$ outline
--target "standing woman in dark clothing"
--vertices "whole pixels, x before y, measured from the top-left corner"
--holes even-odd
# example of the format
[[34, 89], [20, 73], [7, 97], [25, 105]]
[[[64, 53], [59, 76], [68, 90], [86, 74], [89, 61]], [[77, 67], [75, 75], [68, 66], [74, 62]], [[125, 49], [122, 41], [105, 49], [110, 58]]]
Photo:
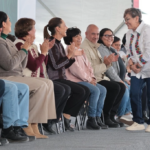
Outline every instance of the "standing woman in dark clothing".
[[[61, 84], [66, 86], [66, 92], [68, 88], [71, 88], [71, 94], [68, 100], [64, 109], [64, 117], [66, 130], [67, 129], [71, 131], [75, 131], [74, 130], [70, 125], [70, 118], [71, 116], [75, 117], [77, 116], [79, 111], [83, 104], [87, 99], [90, 93], [89, 89], [86, 87], [77, 83], [67, 80], [66, 79], [65, 69], [69, 67], [75, 62], [74, 56], [74, 52], [75, 46], [73, 42], [71, 45], [68, 51], [68, 55], [65, 54], [65, 51], [63, 46], [61, 43], [61, 39], [66, 36], [66, 33], [67, 27], [64, 21], [60, 18], [55, 17], [57, 18], [53, 18], [49, 21], [48, 25], [45, 26], [44, 31], [44, 38], [48, 39], [49, 37], [50, 41], [55, 38], [55, 43], [54, 45], [48, 53], [48, 58], [47, 67], [48, 75], [50, 79], [58, 82]], [[47, 29], [50, 31], [52, 36], [49, 35]]]

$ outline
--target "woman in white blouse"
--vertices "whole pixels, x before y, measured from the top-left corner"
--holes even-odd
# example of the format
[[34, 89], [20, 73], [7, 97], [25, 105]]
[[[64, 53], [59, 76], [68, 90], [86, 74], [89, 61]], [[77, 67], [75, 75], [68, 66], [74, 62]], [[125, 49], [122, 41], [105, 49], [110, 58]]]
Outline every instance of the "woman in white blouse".
[[[131, 103], [133, 115], [133, 119], [134, 123], [130, 126], [125, 129], [130, 130], [132, 131], [135, 130], [145, 130], [144, 121], [142, 117], [142, 113], [141, 92], [142, 86], [145, 82], [147, 85], [147, 91], [148, 101], [149, 111], [150, 109], [150, 59], [150, 26], [144, 23], [141, 19], [142, 18], [140, 10], [135, 8], [130, 8], [125, 10], [124, 17], [126, 25], [127, 25], [129, 30], [126, 35], [126, 46], [128, 59], [128, 63], [130, 67], [131, 71]], [[146, 130], [145, 129], [146, 132], [150, 132], [150, 118], [147, 122], [148, 126]]]

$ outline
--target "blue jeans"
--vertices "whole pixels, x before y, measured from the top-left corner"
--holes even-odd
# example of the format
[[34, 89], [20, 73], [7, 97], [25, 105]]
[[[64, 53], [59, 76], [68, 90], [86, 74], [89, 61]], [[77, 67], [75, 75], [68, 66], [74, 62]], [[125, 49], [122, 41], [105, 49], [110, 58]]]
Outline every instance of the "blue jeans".
[[[150, 78], [141, 79], [141, 78], [139, 79], [134, 76], [132, 76], [131, 79], [131, 87], [130, 94], [131, 102], [133, 117], [133, 121], [139, 123], [139, 124], [143, 124], [144, 122], [142, 115], [142, 108], [141, 95], [141, 91], [144, 83], [146, 83], [147, 87], [147, 98], [149, 111], [150, 109]], [[150, 117], [147, 123], [148, 124], [150, 125]], [[149, 117], [150, 115], [150, 111], [149, 112]]]
[[105, 87], [99, 84], [95, 84], [97, 85], [95, 86], [90, 83], [86, 82], [78, 82], [78, 83], [83, 85], [89, 88], [90, 92], [89, 102], [88, 111], [88, 116], [91, 117], [96, 117], [96, 116], [100, 117], [101, 115], [102, 110], [103, 108], [104, 102], [106, 95], [107, 92]]
[[117, 115], [120, 117], [128, 113], [131, 113], [132, 112], [131, 108], [130, 95], [130, 84], [129, 86], [126, 82], [125, 85], [129, 88], [126, 88], [125, 92], [122, 99], [117, 112]]
[[4, 80], [5, 84], [5, 90], [3, 95], [0, 100], [0, 105], [2, 102], [3, 106], [3, 128], [5, 129], [10, 127], [11, 126], [16, 126], [27, 127], [28, 125], [27, 120], [28, 122], [29, 110], [29, 87], [25, 84], [15, 82]]

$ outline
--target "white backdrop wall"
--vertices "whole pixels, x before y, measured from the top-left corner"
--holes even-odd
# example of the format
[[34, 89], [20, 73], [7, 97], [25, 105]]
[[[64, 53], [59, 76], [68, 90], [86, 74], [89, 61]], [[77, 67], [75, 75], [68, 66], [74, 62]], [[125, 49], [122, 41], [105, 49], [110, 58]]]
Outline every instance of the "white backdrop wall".
[[23, 18], [24, 17], [31, 18], [35, 20], [36, 20], [36, 0], [18, 0], [17, 7], [18, 11], [17, 12], [17, 19]]
[[[40, 44], [43, 40], [43, 28], [48, 22], [51, 18], [55, 16], [60, 17], [65, 21], [68, 27], [72, 27], [75, 26], [81, 29], [82, 33], [82, 36], [84, 39], [85, 35], [86, 27], [90, 24], [95, 24], [99, 27], [100, 31], [103, 28], [107, 27], [113, 30], [114, 31], [119, 25], [123, 20], [123, 13], [125, 9], [131, 7], [131, 0], [37, 0], [36, 7], [36, 26], [37, 32], [36, 36], [37, 38], [36, 42]], [[127, 30], [126, 26], [124, 26], [116, 35], [122, 38], [124, 34]]]

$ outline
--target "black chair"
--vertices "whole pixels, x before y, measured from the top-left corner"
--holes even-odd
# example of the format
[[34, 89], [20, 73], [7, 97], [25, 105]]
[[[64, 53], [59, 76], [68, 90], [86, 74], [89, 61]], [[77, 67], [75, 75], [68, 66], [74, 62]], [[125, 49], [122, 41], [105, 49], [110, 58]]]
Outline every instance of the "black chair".
[[[58, 134], [62, 133], [61, 132], [60, 127], [60, 123], [62, 125], [61, 128], [62, 128], [62, 132], [66, 132], [65, 131], [64, 118], [62, 113], [61, 117], [61, 121], [60, 121], [57, 123], [55, 123], [56, 129]], [[41, 123], [39, 123], [38, 126], [40, 133], [44, 135], [44, 131], [43, 127]]]
[[[87, 113], [88, 103], [87, 100], [81, 108], [79, 112], [77, 117], [76, 118], [75, 122], [75, 126], [77, 126], [78, 130], [82, 129], [83, 131], [84, 128], [87, 116]], [[101, 117], [101, 119], [104, 124], [105, 124], [104, 115], [102, 110]]]
[[[65, 132], [64, 117], [62, 113], [61, 117], [61, 121], [59, 121], [59, 122], [54, 125], [56, 125], [57, 133], [60, 134], [61, 133], [60, 129], [61, 127], [62, 129], [62, 132]], [[60, 123], [61, 125], [61, 126], [60, 128]]]
[[87, 115], [88, 101], [85, 101], [85, 102], [81, 108], [78, 114], [78, 115], [75, 120], [75, 127], [76, 125], [79, 131], [81, 128], [84, 129], [84, 127]]

